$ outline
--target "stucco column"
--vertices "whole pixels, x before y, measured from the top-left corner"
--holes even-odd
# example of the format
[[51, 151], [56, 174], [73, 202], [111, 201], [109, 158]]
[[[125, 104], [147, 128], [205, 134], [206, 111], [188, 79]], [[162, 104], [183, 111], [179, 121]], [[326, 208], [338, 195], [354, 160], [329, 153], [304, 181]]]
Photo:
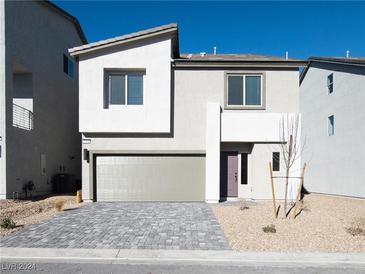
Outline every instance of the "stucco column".
[[220, 196], [220, 139], [221, 111], [220, 104], [215, 102], [207, 103], [206, 130], [206, 174], [205, 178], [206, 182], [206, 192], [205, 196], [206, 202], [211, 203], [219, 202]]
[[93, 164], [92, 153], [89, 151], [89, 162], [86, 161], [84, 153], [84, 149], [88, 150], [90, 149], [88, 145], [83, 144], [82, 147], [82, 198], [84, 202], [92, 202], [93, 200], [93, 183], [92, 185], [93, 180], [92, 175], [93, 177], [92, 170]]

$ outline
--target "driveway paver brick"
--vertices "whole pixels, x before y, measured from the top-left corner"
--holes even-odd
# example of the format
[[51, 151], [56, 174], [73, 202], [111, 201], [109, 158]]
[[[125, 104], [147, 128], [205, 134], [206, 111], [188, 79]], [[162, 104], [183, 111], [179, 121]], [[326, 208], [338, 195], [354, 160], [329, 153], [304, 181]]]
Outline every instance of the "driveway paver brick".
[[214, 250], [231, 249], [209, 205], [202, 203], [146, 203], [108, 202], [96, 202], [98, 203], [87, 204], [79, 208], [67, 211], [41, 223], [32, 225], [1, 240], [0, 247], [31, 247], [54, 248], [102, 248], [125, 249], [193, 249]]

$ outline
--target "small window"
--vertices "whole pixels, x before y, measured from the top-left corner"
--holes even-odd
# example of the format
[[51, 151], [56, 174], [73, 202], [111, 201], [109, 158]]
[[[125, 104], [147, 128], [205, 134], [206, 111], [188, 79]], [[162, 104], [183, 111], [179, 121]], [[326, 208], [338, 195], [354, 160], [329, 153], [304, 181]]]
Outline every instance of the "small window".
[[332, 72], [329, 76], [328, 74], [327, 81], [328, 94], [331, 94], [333, 91], [333, 74]]
[[272, 158], [273, 168], [272, 166], [273, 170], [274, 171], [280, 171], [280, 152], [273, 152]]
[[328, 134], [329, 136], [333, 136], [334, 134], [334, 116], [332, 115], [328, 117]]
[[75, 69], [75, 64], [73, 60], [71, 58], [64, 54], [63, 57], [63, 72], [68, 75], [73, 79], [74, 79]]
[[252, 107], [262, 107], [262, 75], [241, 75], [229, 74], [227, 80], [227, 106]]
[[104, 108], [108, 108], [110, 104], [111, 105], [143, 105], [143, 73], [137, 72], [127, 72], [129, 73], [121, 72], [106, 72], [106, 86], [104, 92]]

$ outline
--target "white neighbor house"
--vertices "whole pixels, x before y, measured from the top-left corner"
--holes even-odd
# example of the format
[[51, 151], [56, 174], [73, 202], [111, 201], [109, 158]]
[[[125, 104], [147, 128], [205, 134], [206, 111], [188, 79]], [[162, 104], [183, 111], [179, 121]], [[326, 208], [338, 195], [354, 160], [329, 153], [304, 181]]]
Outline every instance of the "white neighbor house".
[[23, 185], [32, 180], [35, 186], [34, 195], [45, 194], [52, 191], [52, 176], [60, 172], [70, 174], [76, 179], [81, 177], [81, 160], [80, 135], [78, 131], [78, 80], [76, 64], [68, 54], [67, 48], [84, 44], [86, 40], [77, 19], [48, 1], [1, 1], [0, 2], [0, 142], [0, 198], [24, 197]]
[[365, 74], [365, 58], [350, 58], [310, 57], [308, 66], [301, 75], [300, 86], [300, 110], [302, 114], [302, 129], [306, 139], [306, 148], [303, 153], [302, 160], [308, 163], [305, 179], [305, 186], [308, 191], [322, 193], [365, 198]]
[[[273, 152], [280, 152], [279, 122], [286, 113], [299, 113], [299, 67], [306, 65], [305, 61], [268, 56], [245, 54], [194, 54], [184, 55], [179, 53], [177, 24], [170, 24], [73, 48], [68, 51], [79, 62], [79, 129], [82, 134], [82, 194], [85, 201], [198, 201], [215, 202], [229, 198], [266, 199], [271, 197], [268, 163], [273, 160]], [[284, 181], [278, 181], [276, 191], [279, 198], [284, 197]], [[283, 175], [283, 161], [275, 162], [275, 175]], [[290, 175], [297, 176], [300, 170], [300, 158]], [[288, 192], [294, 197], [294, 187]]]

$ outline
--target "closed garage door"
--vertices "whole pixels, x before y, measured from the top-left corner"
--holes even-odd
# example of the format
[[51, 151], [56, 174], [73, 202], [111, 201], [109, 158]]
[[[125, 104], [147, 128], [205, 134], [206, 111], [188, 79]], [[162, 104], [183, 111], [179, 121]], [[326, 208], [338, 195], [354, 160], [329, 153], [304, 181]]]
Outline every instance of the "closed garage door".
[[204, 201], [205, 197], [205, 155], [199, 155], [134, 155], [132, 156], [97, 156], [96, 161], [96, 199], [99, 201]]

